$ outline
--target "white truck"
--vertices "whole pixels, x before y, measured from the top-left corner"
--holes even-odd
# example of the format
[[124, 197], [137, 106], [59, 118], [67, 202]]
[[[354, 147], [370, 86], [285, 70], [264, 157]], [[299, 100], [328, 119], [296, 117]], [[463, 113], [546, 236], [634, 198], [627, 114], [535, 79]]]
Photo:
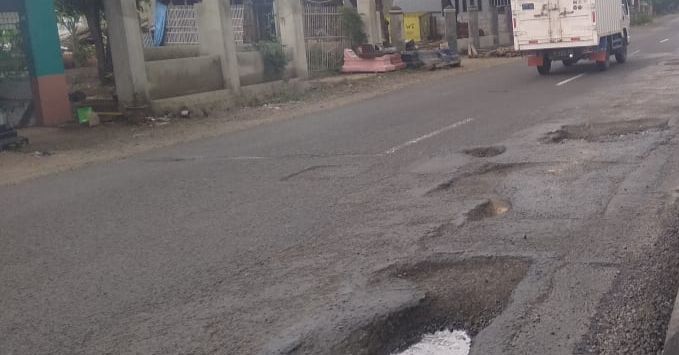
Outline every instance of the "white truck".
[[528, 65], [537, 67], [539, 74], [545, 75], [549, 73], [553, 61], [562, 61], [565, 66], [570, 66], [582, 59], [589, 59], [596, 62], [600, 70], [606, 70], [610, 65], [610, 56], [614, 55], [618, 63], [625, 63], [627, 56], [627, 48], [630, 42], [630, 5], [628, 0], [511, 0], [514, 40], [515, 49], [528, 57]]

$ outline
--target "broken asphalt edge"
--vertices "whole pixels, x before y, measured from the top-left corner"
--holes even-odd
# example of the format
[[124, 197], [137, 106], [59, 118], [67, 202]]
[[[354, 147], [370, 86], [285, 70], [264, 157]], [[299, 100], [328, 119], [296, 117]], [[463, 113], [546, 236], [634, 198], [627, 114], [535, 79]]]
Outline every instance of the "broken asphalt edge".
[[675, 300], [670, 320], [667, 329], [663, 351], [663, 355], [679, 355], [679, 297], [676, 297]]

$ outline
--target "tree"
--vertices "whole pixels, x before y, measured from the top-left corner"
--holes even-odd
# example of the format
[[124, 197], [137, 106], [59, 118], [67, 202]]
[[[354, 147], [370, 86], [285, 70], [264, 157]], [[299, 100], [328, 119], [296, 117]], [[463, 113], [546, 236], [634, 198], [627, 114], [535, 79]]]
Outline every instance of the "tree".
[[65, 5], [61, 2], [57, 2], [55, 6], [57, 13], [57, 19], [60, 24], [68, 31], [70, 37], [72, 53], [77, 54], [80, 50], [80, 42], [78, 36], [78, 24], [81, 18], [81, 13], [75, 9], [71, 7]]
[[90, 36], [94, 43], [96, 53], [98, 74], [100, 81], [105, 81], [108, 75], [112, 70], [112, 65], [107, 60], [106, 50], [101, 23], [102, 19], [101, 15], [103, 8], [102, 0], [56, 0], [55, 5], [60, 13], [71, 14], [79, 14], [85, 16], [89, 30]]

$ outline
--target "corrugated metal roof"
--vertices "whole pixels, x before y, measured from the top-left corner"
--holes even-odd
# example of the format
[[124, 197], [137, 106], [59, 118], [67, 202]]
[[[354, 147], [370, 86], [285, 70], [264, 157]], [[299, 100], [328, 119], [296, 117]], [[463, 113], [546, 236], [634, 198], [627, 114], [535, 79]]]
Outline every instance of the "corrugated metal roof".
[[442, 12], [442, 4], [441, 0], [394, 0], [393, 6], [397, 6], [401, 8], [404, 13], [429, 12]]

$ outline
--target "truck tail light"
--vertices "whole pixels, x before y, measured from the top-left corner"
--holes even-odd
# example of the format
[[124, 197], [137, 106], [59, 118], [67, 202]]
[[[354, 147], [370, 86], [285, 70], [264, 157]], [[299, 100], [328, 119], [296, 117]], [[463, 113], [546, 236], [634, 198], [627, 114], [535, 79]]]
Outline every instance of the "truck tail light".
[[513, 28], [516, 29], [517, 27], [517, 23], [516, 18], [513, 18]]
[[592, 11], [592, 22], [595, 23], [596, 23], [596, 12], [594, 11]]
[[538, 40], [529, 40], [529, 44], [538, 44]]
[[580, 41], [580, 37], [571, 37], [571, 39], [569, 40], [574, 41]]

